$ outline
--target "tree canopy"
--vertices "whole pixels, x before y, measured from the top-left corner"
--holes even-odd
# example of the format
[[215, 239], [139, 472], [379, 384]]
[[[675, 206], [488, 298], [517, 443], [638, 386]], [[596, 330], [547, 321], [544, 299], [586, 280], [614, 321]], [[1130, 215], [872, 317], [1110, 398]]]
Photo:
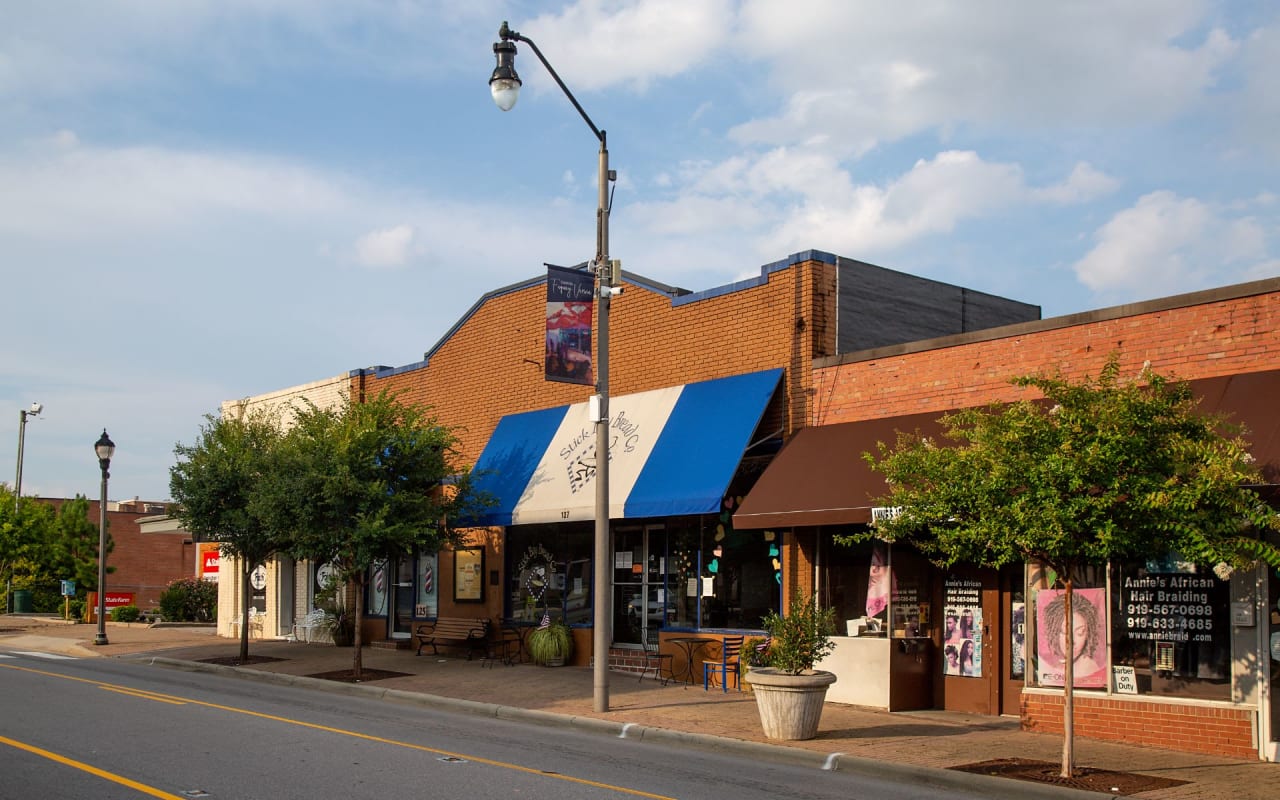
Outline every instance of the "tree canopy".
[[1096, 377], [1077, 382], [1042, 375], [1014, 378], [1014, 384], [1038, 390], [1044, 399], [955, 412], [941, 417], [947, 443], [903, 432], [894, 446], [881, 444], [878, 454], [863, 454], [872, 468], [885, 475], [889, 490], [882, 503], [902, 510], [895, 518], [879, 523], [872, 535], [890, 541], [906, 539], [940, 565], [964, 561], [995, 567], [1025, 561], [1040, 561], [1069, 577], [1082, 565], [1170, 550], [1200, 564], [1245, 567], [1259, 560], [1280, 567], [1280, 554], [1257, 535], [1258, 530], [1277, 528], [1277, 517], [1249, 487], [1261, 481], [1242, 430], [1223, 418], [1199, 413], [1189, 384], [1146, 371], [1136, 380], [1121, 381], [1114, 356]]
[[[1134, 379], [1122, 380], [1116, 356], [1112, 356], [1097, 376], [1073, 382], [1060, 376], [1037, 375], [1014, 378], [1013, 384], [1038, 391], [1042, 398], [945, 414], [941, 419], [947, 443], [905, 431], [892, 446], [881, 443], [878, 453], [863, 455], [872, 468], [885, 476], [889, 492], [877, 503], [897, 509], [897, 514], [865, 532], [840, 538], [846, 542], [875, 538], [909, 542], [940, 566], [964, 562], [990, 567], [1022, 562], [1041, 562], [1054, 570], [1065, 591], [1067, 616], [1070, 620], [1073, 582], [1083, 566], [1123, 558], [1177, 553], [1181, 558], [1227, 571], [1263, 563], [1280, 567], [1280, 553], [1260, 532], [1280, 529], [1280, 519], [1249, 486], [1261, 482], [1243, 431], [1222, 417], [1199, 413], [1189, 384], [1145, 370]], [[1066, 659], [1063, 775], [1071, 775], [1072, 662]], [[1072, 652], [1072, 625], [1066, 626], [1068, 652]]]
[[311, 405], [299, 410], [281, 448], [281, 467], [264, 489], [263, 516], [291, 535], [294, 555], [329, 563], [340, 580], [353, 586], [356, 608], [354, 670], [358, 679], [361, 666], [362, 597], [370, 567], [380, 560], [409, 558], [416, 552], [436, 552], [443, 544], [457, 542], [458, 536], [449, 523], [475, 502], [468, 473], [456, 464], [456, 435], [421, 408], [402, 403], [396, 395], [385, 392], [365, 401], [324, 409]]
[[[241, 405], [235, 412], [219, 417], [207, 415], [194, 444], [174, 446], [177, 463], [170, 469], [170, 491], [178, 506], [171, 512], [198, 540], [219, 541], [222, 555], [239, 559], [242, 597], [250, 597], [249, 581], [253, 570], [290, 545], [291, 541], [284, 530], [269, 521], [262, 506], [262, 496], [277, 479], [282, 437], [278, 414], [260, 409], [249, 409]], [[248, 659], [248, 605], [242, 607], [240, 659]]]

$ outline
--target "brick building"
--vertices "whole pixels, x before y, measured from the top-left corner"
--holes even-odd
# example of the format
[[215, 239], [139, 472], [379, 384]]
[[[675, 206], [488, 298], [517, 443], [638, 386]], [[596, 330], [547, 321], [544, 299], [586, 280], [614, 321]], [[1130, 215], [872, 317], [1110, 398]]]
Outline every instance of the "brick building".
[[[160, 596], [172, 580], [197, 575], [198, 550], [189, 533], [176, 527], [159, 533], [146, 531], [147, 520], [164, 513], [165, 504], [148, 502], [136, 498], [129, 501], [107, 502], [108, 532], [115, 546], [107, 559], [107, 565], [115, 570], [107, 575], [108, 608], [131, 603], [144, 611], [158, 607]], [[97, 525], [101, 516], [99, 500], [89, 500], [88, 519]], [[56, 510], [70, 500], [55, 498], [29, 498], [52, 505]]]
[[[1225, 413], [1244, 425], [1267, 484], [1258, 491], [1273, 502], [1280, 477], [1280, 434], [1274, 398], [1280, 387], [1280, 280], [1274, 279], [1113, 308], [814, 360], [810, 424], [776, 457], [734, 518], [739, 527], [777, 529], [792, 544], [789, 576], [818, 588], [825, 600], [857, 618], [867, 596], [869, 547], [856, 552], [830, 546], [833, 533], [868, 524], [884, 483], [857, 456], [903, 431], [937, 432], [936, 419], [946, 411], [1029, 397], [1008, 381], [1012, 376], [1055, 371], [1071, 378], [1096, 374], [1110, 354], [1117, 354], [1122, 371], [1136, 375], [1144, 366], [1188, 380], [1205, 411]], [[1204, 569], [1153, 556], [1144, 563], [1109, 564], [1084, 580], [1099, 605], [1098, 678], [1094, 684], [1077, 684], [1075, 733], [1236, 756], [1276, 758], [1280, 705], [1269, 702], [1273, 635], [1280, 634], [1280, 582], [1264, 570], [1223, 580]], [[1061, 694], [1039, 664], [1048, 657], [1036, 647], [1038, 597], [1054, 595], [1048, 581], [1032, 568], [934, 570], [908, 552], [894, 552], [895, 592], [912, 601], [888, 609], [885, 640], [840, 642], [833, 668], [855, 669], [873, 659], [886, 677], [874, 702], [892, 708], [933, 706], [980, 713], [1020, 714], [1026, 728], [1061, 731]], [[978, 668], [963, 672], [948, 665], [943, 622], [951, 608], [968, 609], [987, 631], [977, 639]], [[1143, 586], [1193, 586], [1197, 602], [1176, 612], [1141, 611]], [[851, 698], [836, 691], [833, 699], [868, 703], [867, 695]]]
[[[756, 374], [764, 386], [757, 407], [743, 410], [730, 467], [716, 491], [732, 499], [740, 496], [784, 438], [807, 423], [812, 408], [812, 359], [854, 350], [1039, 318], [1040, 308], [811, 250], [761, 268], [759, 277], [700, 292], [671, 287], [628, 272], [623, 277], [624, 293], [611, 301], [610, 390], [613, 405], [654, 392], [675, 392], [694, 384], [703, 392], [729, 392], [730, 384], [708, 384]], [[544, 376], [547, 291], [545, 274], [486, 294], [420, 360], [404, 366], [363, 368], [350, 372], [350, 396], [356, 402], [383, 390], [401, 393], [405, 400], [428, 407], [444, 423], [459, 431], [462, 461], [476, 464], [502, 420], [530, 412], [570, 408], [587, 402], [592, 387], [547, 381]], [[454, 554], [421, 554], [410, 563], [384, 565], [382, 574], [370, 576], [368, 607], [377, 615], [365, 632], [368, 639], [406, 639], [414, 620], [439, 615], [486, 616], [498, 620], [526, 614], [528, 595], [522, 593], [520, 564], [535, 552], [553, 553], [560, 613], [579, 625], [576, 634], [582, 644], [589, 640], [591, 532], [589, 522], [576, 513], [553, 525], [501, 525], [473, 530], [471, 543], [483, 549], [484, 589], [479, 603], [456, 599]], [[712, 551], [699, 540], [718, 525], [723, 496], [716, 496], [713, 513], [679, 514], [679, 523], [649, 515], [639, 519], [619, 511], [620, 548], [640, 566], [647, 552], [666, 565], [666, 542], [682, 537], [684, 552]], [[289, 613], [309, 607], [320, 565], [267, 565], [263, 605], [266, 634], [286, 632]], [[770, 545], [752, 536], [758, 562], [767, 565], [768, 595], [754, 598], [748, 609], [716, 607], [714, 614], [723, 623], [779, 606]], [[667, 572], [654, 569], [614, 598], [618, 609], [643, 608], [670, 590], [657, 579]], [[714, 408], [683, 452], [713, 452], [704, 435], [718, 429]], [[643, 613], [619, 620], [634, 639], [659, 632]], [[704, 598], [696, 595], [667, 621], [697, 625]], [[219, 618], [243, 607], [225, 581]], [[249, 399], [272, 404], [293, 389]], [[581, 664], [591, 647], [578, 647]], [[650, 426], [656, 435], [666, 418]]]

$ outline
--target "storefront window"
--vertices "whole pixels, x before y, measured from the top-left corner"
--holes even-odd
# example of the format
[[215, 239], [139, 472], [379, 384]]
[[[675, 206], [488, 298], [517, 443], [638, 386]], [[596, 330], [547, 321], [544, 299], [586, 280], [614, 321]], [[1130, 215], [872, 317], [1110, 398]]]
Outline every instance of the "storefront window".
[[428, 618], [435, 617], [438, 612], [438, 597], [436, 585], [437, 563], [437, 554], [420, 554], [416, 561], [415, 579], [417, 584], [417, 591], [414, 612], [414, 616], [418, 618]]
[[1229, 582], [1218, 579], [1209, 568], [1169, 558], [1123, 563], [1112, 569], [1112, 663], [1116, 670], [1118, 692], [1131, 687], [1129, 693], [1229, 700], [1231, 654], [1229, 609], [1230, 601]]
[[927, 561], [911, 548], [874, 541], [845, 546], [823, 539], [821, 559], [824, 567], [820, 601], [836, 610], [840, 635], [889, 636], [900, 638], [924, 637], [931, 635], [933, 622], [930, 611], [929, 580], [931, 569]]
[[731, 508], [718, 517], [670, 520], [668, 541], [672, 566], [667, 575], [671, 585], [668, 595], [674, 604], [674, 618], [668, 624], [674, 627], [759, 630], [767, 612], [780, 610], [781, 562], [781, 538], [772, 531], [736, 531], [729, 523]]
[[508, 549], [507, 588], [507, 616], [518, 621], [537, 622], [545, 612], [553, 619], [562, 619], [570, 624], [590, 624], [592, 611], [592, 563], [593, 531], [589, 525], [566, 525], [562, 526], [521, 526], [508, 528], [506, 540]]

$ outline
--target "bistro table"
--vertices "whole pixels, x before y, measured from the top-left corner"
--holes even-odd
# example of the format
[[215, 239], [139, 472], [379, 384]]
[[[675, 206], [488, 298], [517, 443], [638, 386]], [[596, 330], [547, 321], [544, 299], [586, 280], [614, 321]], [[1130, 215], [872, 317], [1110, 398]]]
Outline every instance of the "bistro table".
[[676, 678], [683, 674], [687, 683], [691, 685], [695, 682], [694, 667], [694, 661], [695, 653], [699, 652], [708, 645], [718, 641], [718, 639], [705, 637], [688, 636], [686, 637], [674, 637], [664, 640], [683, 648], [686, 656], [685, 667], [682, 673], [676, 673], [673, 667], [672, 679]]
[[507, 637], [513, 637], [515, 642], [514, 654], [510, 658], [523, 664], [527, 651], [526, 639], [529, 633], [536, 627], [537, 623], [532, 621], [505, 619], [502, 626], [502, 636]]

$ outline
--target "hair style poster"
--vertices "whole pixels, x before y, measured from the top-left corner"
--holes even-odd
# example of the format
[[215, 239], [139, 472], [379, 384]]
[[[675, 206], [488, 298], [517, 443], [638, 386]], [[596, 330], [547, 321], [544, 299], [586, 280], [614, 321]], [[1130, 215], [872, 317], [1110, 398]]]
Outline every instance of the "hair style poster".
[[1072, 620], [1068, 622], [1065, 611], [1065, 590], [1040, 590], [1036, 597], [1036, 678], [1040, 686], [1064, 686], [1065, 675], [1067, 627], [1070, 623], [1073, 638], [1074, 688], [1101, 688], [1106, 686], [1106, 662], [1105, 590], [1101, 588], [1074, 589], [1072, 596]]
[[[875, 542], [872, 552], [869, 571], [868, 589], [866, 605], [866, 616], [871, 617], [876, 617], [884, 614], [889, 604], [891, 592], [891, 578], [884, 545]], [[893, 588], [896, 589], [896, 580], [893, 580]]]
[[944, 613], [943, 674], [951, 676], [982, 677], [982, 633], [981, 582], [949, 576], [944, 583]]

